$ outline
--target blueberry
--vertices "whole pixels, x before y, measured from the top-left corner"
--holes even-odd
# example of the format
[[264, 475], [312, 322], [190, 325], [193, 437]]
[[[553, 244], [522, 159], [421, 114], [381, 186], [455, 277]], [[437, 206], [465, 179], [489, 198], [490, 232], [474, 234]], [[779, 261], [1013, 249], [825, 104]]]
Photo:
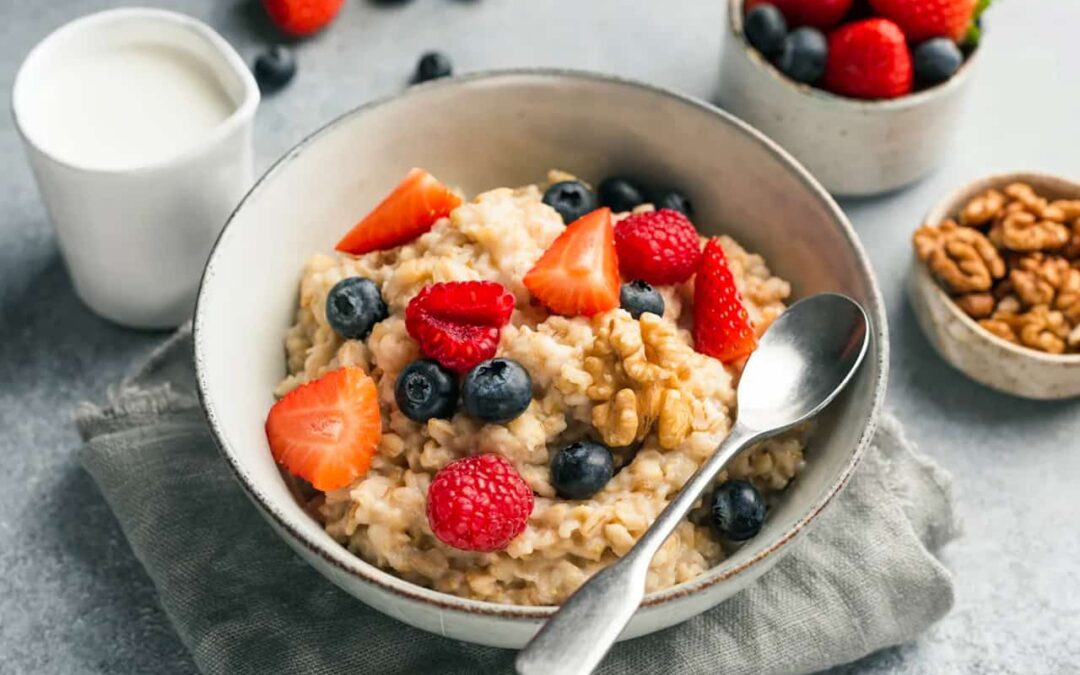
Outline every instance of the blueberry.
[[789, 34], [785, 39], [782, 50], [776, 58], [776, 66], [791, 79], [808, 84], [815, 84], [824, 74], [828, 52], [827, 40], [821, 31], [810, 27], [802, 27]]
[[952, 40], [943, 37], [928, 40], [916, 47], [913, 53], [913, 62], [915, 78], [920, 85], [927, 86], [938, 84], [950, 79], [957, 71], [963, 63], [963, 54]]
[[779, 54], [783, 48], [788, 29], [786, 21], [782, 13], [774, 6], [770, 4], [761, 4], [756, 6], [747, 13], [745, 19], [745, 34], [750, 44], [765, 56], [770, 59]]
[[762, 528], [766, 514], [766, 506], [758, 490], [750, 482], [739, 480], [733, 480], [722, 483], [715, 491], [711, 505], [713, 523], [721, 535], [732, 541], [742, 541], [754, 537]]
[[559, 496], [568, 499], [586, 499], [600, 491], [610, 480], [614, 473], [614, 465], [612, 455], [608, 448], [598, 443], [590, 441], [579, 441], [562, 449], [554, 456], [551, 466], [551, 481]]
[[267, 92], [273, 91], [281, 88], [288, 84], [294, 76], [297, 68], [295, 59], [292, 52], [287, 47], [280, 45], [274, 45], [256, 57], [254, 65], [254, 73], [262, 91]]
[[669, 209], [681, 212], [688, 217], [692, 215], [693, 209], [690, 200], [684, 195], [678, 191], [669, 189], [656, 193], [651, 200], [656, 209]]
[[469, 415], [486, 422], [504, 423], [516, 418], [528, 408], [532, 398], [532, 380], [526, 369], [517, 362], [506, 358], [495, 358], [480, 363], [469, 371], [464, 380], [462, 389], [464, 406]]
[[458, 386], [456, 375], [432, 360], [421, 360], [410, 363], [399, 375], [395, 384], [395, 400], [400, 410], [411, 420], [422, 423], [434, 418], [447, 419], [452, 416], [456, 408], [458, 397]]
[[621, 285], [620, 291], [620, 306], [629, 313], [635, 319], [639, 319], [642, 314], [646, 312], [652, 313], [658, 316], [663, 316], [665, 305], [662, 295], [652, 286], [643, 280], [635, 280]]
[[377, 285], [369, 279], [361, 277], [350, 277], [338, 282], [329, 292], [326, 302], [326, 315], [328, 323], [341, 337], [348, 339], [366, 339], [375, 324], [387, 318], [388, 312]]
[[450, 76], [452, 75], [452, 66], [450, 60], [445, 54], [435, 51], [424, 53], [418, 63], [416, 72], [414, 76], [414, 81], [418, 83]]
[[542, 201], [556, 210], [560, 215], [565, 223], [569, 224], [574, 221], [597, 208], [596, 196], [586, 185], [579, 181], [571, 180], [556, 183], [552, 185], [545, 191]]
[[626, 178], [618, 177], [610, 177], [605, 179], [599, 184], [597, 192], [600, 205], [610, 207], [614, 213], [618, 213], [630, 211], [646, 201], [644, 195], [637, 186]]

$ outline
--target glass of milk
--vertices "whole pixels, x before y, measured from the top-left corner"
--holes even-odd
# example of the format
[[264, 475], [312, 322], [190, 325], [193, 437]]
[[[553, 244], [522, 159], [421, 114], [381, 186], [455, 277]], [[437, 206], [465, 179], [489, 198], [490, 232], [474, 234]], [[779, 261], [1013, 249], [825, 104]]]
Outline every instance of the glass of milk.
[[18, 72], [12, 94], [13, 115], [77, 293], [96, 313], [121, 324], [142, 328], [164, 328], [179, 325], [191, 315], [204, 264], [220, 230], [253, 181], [252, 122], [259, 99], [258, 87], [246, 65], [223, 38], [203, 23], [174, 12], [146, 9], [116, 9], [80, 18], [53, 32], [31, 51]]

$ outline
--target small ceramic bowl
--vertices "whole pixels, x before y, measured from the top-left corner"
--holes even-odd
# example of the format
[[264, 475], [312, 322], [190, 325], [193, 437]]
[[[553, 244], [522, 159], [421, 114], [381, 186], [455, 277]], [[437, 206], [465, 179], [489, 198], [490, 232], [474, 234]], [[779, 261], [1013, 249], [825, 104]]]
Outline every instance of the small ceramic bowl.
[[196, 311], [194, 340], [199, 391], [209, 423], [226, 461], [255, 504], [287, 543], [330, 580], [371, 606], [406, 623], [453, 638], [502, 647], [521, 647], [555, 608], [497, 604], [460, 598], [415, 585], [366, 562], [335, 542], [293, 498], [269, 451], [263, 426], [275, 386], [285, 373], [284, 335], [295, 316], [299, 280], [305, 259], [315, 252], [330, 252], [343, 231], [382, 197], [410, 166], [422, 166], [471, 195], [488, 188], [536, 183], [551, 168], [564, 168], [592, 182], [617, 172], [631, 174], [650, 184], [677, 185], [693, 198], [698, 227], [707, 234], [729, 233], [768, 258], [772, 270], [792, 281], [797, 296], [826, 291], [842, 292], [862, 303], [873, 321], [873, 346], [854, 382], [820, 420], [808, 449], [806, 467], [773, 510], [762, 532], [709, 572], [681, 585], [648, 595], [622, 637], [632, 638], [684, 621], [740, 591], [775, 563], [845, 484], [871, 438], [884, 394], [887, 369], [886, 318], [870, 267], [848, 220], [817, 182], [772, 141], [712, 106], [651, 86], [594, 75], [540, 70], [497, 73], [431, 82], [346, 114], [291, 149], [257, 184], [225, 227], [207, 266]]
[[749, 44], [744, 37], [744, 0], [729, 0], [729, 13], [723, 51], [719, 97], [723, 108], [752, 124], [794, 155], [832, 194], [839, 196], [864, 196], [882, 193], [908, 185], [928, 173], [950, 151], [978, 51], [972, 54], [953, 77], [946, 83], [893, 100], [867, 101], [842, 97], [790, 80]]
[[[908, 284], [909, 298], [921, 328], [940, 355], [953, 366], [975, 380], [1000, 391], [1032, 399], [1059, 399], [1080, 396], [1080, 354], [1053, 355], [1015, 345], [988, 332], [962, 310], [940, 286], [923, 263], [913, 254]], [[926, 224], [937, 224], [951, 217], [956, 217], [969, 200], [991, 188], [1000, 189], [1013, 182], [1022, 182], [1031, 185], [1037, 193], [1049, 199], [1080, 199], [1080, 184], [1054, 176], [1036, 173], [1011, 173], [992, 176], [976, 181], [949, 195], [930, 210], [925, 219]]]

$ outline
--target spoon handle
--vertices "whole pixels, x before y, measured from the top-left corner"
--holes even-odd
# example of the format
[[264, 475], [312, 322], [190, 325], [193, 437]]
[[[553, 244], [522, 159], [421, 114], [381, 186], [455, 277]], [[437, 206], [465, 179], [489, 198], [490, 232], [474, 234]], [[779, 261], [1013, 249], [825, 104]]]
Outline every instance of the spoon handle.
[[761, 438], [761, 434], [746, 429], [736, 423], [731, 432], [712, 455], [689, 480], [625, 556], [592, 577], [567, 600], [517, 656], [515, 666], [519, 675], [589, 675], [600, 662], [636, 611], [644, 595], [646, 579], [651, 559], [727, 463], [743, 449]]

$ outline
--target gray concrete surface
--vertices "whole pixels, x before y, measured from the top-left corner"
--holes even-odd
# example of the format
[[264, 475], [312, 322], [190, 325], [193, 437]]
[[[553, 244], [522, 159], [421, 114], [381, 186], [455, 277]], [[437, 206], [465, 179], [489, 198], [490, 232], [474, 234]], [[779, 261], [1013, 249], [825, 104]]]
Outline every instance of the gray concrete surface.
[[[910, 233], [926, 208], [945, 191], [983, 173], [1028, 168], [1080, 175], [1080, 92], [1074, 85], [1080, 58], [1080, 4], [1072, 0], [1012, 0], [993, 9], [987, 43], [956, 150], [936, 174], [912, 188], [882, 198], [844, 202], [873, 259], [887, 301], [894, 340], [889, 405], [907, 423], [910, 436], [954, 473], [967, 532], [944, 556], [957, 577], [958, 603], [953, 613], [916, 642], [866, 658], [843, 673], [1080, 673], [1080, 403], [1029, 403], [984, 390], [950, 369], [932, 351], [915, 324], [902, 290]], [[7, 120], [0, 127], [0, 603], [0, 673], [189, 673], [195, 670], [156, 603], [154, 590], [134, 559], [98, 491], [74, 459], [78, 441], [69, 416], [78, 400], [98, 397], [162, 336], [127, 331], [98, 320], [75, 299], [14, 132]], [[301, 72], [290, 88], [265, 101], [257, 117], [257, 155], [260, 170], [309, 131], [352, 106], [403, 89], [419, 53], [432, 47], [447, 51], [460, 72], [508, 66], [546, 65], [593, 69], [643, 79], [706, 98], [715, 92], [723, 0], [621, 1], [416, 0], [402, 3], [349, 0], [330, 32], [297, 46]], [[0, 108], [6, 109], [17, 63], [46, 32], [81, 14], [126, 2], [111, 0], [1, 1], [0, 6]], [[248, 0], [157, 0], [149, 4], [185, 11], [216, 26], [250, 60], [269, 34], [256, 5]]]

